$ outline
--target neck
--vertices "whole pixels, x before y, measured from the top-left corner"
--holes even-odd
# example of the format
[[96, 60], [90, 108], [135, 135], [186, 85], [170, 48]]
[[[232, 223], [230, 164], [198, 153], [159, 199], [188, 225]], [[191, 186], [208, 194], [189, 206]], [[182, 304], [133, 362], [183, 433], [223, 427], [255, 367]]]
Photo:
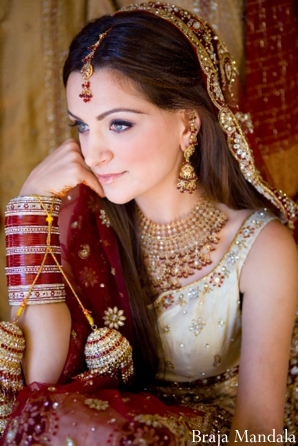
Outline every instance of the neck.
[[227, 218], [223, 213], [216, 209], [212, 203], [202, 197], [188, 213], [188, 215], [171, 222], [156, 224], [156, 222], [150, 221], [143, 214], [139, 213], [138, 220], [141, 252], [147, 272], [149, 280], [148, 284], [151, 295], [157, 295], [161, 292], [182, 287], [179, 278], [186, 278], [194, 274], [194, 270], [199, 270], [213, 262], [209, 253], [214, 250], [219, 240], [217, 234], [226, 222]]
[[145, 217], [156, 224], [165, 224], [173, 222], [184, 217], [194, 208], [202, 194], [202, 190], [198, 189], [191, 195], [187, 193], [182, 194], [175, 190], [174, 193], [166, 197], [162, 196], [153, 197], [154, 199], [146, 197], [139, 197], [135, 199], [138, 206]]

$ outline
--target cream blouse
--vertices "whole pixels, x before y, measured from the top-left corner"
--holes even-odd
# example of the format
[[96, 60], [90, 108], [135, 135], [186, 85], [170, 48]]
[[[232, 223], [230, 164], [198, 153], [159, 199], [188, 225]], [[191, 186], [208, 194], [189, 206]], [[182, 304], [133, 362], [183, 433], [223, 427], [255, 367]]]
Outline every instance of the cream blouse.
[[239, 364], [241, 341], [241, 306], [239, 286], [242, 267], [254, 242], [264, 226], [277, 217], [270, 214], [265, 210], [255, 212], [245, 220], [236, 235], [228, 250], [218, 265], [207, 275], [195, 282], [177, 290], [164, 292], [157, 299], [154, 304], [158, 319], [158, 326], [162, 342], [165, 364], [161, 364], [157, 378], [168, 381], [187, 382], [209, 378], [226, 372]]

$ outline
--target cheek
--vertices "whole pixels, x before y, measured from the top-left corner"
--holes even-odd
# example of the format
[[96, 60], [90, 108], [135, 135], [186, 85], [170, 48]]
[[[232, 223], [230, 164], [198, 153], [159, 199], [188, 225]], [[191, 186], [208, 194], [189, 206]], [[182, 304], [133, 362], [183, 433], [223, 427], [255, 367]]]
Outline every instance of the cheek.
[[81, 153], [84, 158], [85, 158], [86, 152], [85, 154], [86, 150], [86, 137], [84, 141], [84, 139], [83, 134], [81, 134], [78, 132], [77, 138], [78, 136], [79, 144], [81, 149]]
[[179, 141], [176, 132], [168, 132], [168, 128], [158, 129], [158, 125], [154, 125], [142, 132], [135, 138], [133, 138], [120, 145], [116, 143], [113, 147], [117, 147], [116, 153], [118, 159], [125, 163], [127, 169], [138, 176], [147, 176], [154, 174], [155, 177], [159, 171], [172, 170], [175, 165], [182, 163], [183, 154], [179, 147]]
[[154, 145], [151, 144], [145, 141], [147, 139], [142, 137], [139, 141], [135, 141], [132, 143], [125, 144], [123, 147], [118, 146], [117, 152], [117, 156], [121, 161], [125, 163], [129, 170], [130, 165], [131, 167], [136, 166], [141, 168], [153, 162], [154, 159], [157, 163], [157, 154], [155, 149], [154, 151]]

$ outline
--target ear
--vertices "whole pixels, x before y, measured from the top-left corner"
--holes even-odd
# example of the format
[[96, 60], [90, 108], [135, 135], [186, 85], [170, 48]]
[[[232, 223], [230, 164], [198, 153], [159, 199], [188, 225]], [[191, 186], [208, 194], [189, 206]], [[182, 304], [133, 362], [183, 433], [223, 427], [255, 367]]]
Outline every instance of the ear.
[[197, 135], [200, 129], [201, 123], [201, 121], [197, 111], [193, 109], [194, 110], [188, 109], [184, 109], [186, 110], [181, 110], [182, 130], [180, 141], [180, 146], [182, 151], [184, 152], [190, 144], [191, 128], [191, 112], [194, 111], [195, 115], [195, 121], [196, 135]]

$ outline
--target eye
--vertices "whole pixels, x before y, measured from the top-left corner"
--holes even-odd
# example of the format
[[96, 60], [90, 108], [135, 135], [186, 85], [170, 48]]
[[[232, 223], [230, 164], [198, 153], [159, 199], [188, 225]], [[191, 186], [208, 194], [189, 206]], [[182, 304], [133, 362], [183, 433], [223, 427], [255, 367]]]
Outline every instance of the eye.
[[83, 133], [88, 130], [88, 126], [84, 122], [75, 120], [73, 124], [69, 124], [70, 127], [76, 127], [78, 128], [78, 132], [82, 134]]
[[120, 133], [125, 131], [134, 126], [133, 125], [131, 122], [130, 122], [123, 120], [122, 120], [116, 119], [118, 120], [113, 120], [110, 124], [110, 129], [116, 132], [116, 133]]

